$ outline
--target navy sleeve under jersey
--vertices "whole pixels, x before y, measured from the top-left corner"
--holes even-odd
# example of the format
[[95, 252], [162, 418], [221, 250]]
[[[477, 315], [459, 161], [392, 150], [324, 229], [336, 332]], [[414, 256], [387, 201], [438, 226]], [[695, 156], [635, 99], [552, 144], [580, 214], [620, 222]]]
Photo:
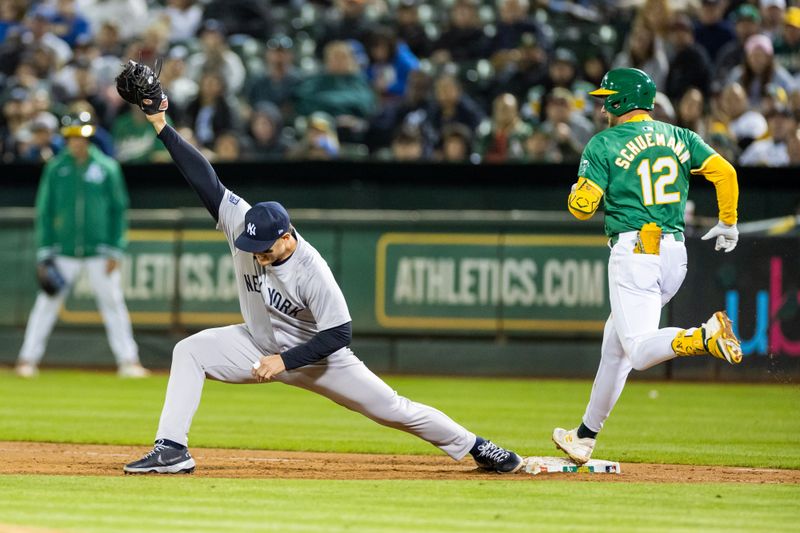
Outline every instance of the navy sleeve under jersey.
[[184, 139], [171, 126], [166, 125], [158, 135], [178, 167], [184, 177], [199, 196], [206, 208], [215, 220], [218, 221], [219, 215], [219, 207], [225, 193], [225, 188], [210, 163], [200, 152]]

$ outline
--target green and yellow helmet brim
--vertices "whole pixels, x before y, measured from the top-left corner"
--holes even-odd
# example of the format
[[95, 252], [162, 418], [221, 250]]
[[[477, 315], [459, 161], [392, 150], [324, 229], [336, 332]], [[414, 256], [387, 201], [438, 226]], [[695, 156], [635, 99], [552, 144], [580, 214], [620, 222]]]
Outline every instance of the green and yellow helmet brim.
[[602, 87], [587, 93], [593, 96], [603, 97], [618, 94], [618, 91], [607, 89]]
[[96, 130], [95, 126], [88, 124], [84, 124], [80, 125], [72, 125], [66, 126], [61, 128], [61, 132], [62, 136], [66, 138], [73, 137], [77, 137], [88, 138], [94, 135]]

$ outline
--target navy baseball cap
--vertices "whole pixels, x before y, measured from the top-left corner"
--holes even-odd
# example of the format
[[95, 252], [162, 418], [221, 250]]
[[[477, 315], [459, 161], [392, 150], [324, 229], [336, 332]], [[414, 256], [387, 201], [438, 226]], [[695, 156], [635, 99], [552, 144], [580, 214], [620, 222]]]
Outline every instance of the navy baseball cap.
[[245, 215], [243, 232], [236, 238], [235, 243], [236, 248], [247, 252], [256, 253], [264, 252], [272, 246], [275, 241], [290, 230], [290, 221], [288, 213], [282, 205], [277, 202], [271, 201], [259, 203], [251, 207]]

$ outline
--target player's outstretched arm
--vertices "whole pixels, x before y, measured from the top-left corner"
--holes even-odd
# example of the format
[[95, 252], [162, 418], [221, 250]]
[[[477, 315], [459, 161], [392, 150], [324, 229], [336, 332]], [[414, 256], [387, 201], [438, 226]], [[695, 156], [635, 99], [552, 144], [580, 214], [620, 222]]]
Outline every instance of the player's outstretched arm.
[[219, 207], [225, 193], [225, 188], [208, 160], [191, 144], [181, 137], [179, 133], [166, 123], [165, 112], [152, 115], [146, 115], [148, 121], [152, 124], [169, 153], [184, 177], [201, 199], [205, 207], [216, 221], [219, 216]]
[[184, 139], [171, 127], [167, 124], [165, 113], [168, 107], [168, 99], [161, 86], [159, 79], [161, 63], [157, 60], [154, 68], [129, 60], [115, 80], [117, 92], [126, 101], [139, 107], [145, 114], [181, 172], [190, 185], [200, 197], [205, 206], [215, 220], [219, 220], [219, 207], [225, 193], [225, 188], [204, 156]]

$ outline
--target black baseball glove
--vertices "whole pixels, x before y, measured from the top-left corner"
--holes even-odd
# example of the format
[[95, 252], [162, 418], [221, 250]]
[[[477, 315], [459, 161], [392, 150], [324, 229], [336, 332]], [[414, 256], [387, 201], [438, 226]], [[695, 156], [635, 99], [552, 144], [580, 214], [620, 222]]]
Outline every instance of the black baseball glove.
[[37, 266], [37, 280], [42, 290], [48, 295], [53, 296], [62, 290], [66, 284], [66, 282], [56, 265], [53, 257], [42, 260]]
[[148, 115], [155, 115], [168, 109], [168, 100], [166, 95], [163, 91], [159, 79], [161, 68], [161, 60], [156, 60], [155, 70], [146, 65], [129, 60], [122, 71], [116, 78], [116, 88], [121, 97], [126, 101], [139, 107]]

